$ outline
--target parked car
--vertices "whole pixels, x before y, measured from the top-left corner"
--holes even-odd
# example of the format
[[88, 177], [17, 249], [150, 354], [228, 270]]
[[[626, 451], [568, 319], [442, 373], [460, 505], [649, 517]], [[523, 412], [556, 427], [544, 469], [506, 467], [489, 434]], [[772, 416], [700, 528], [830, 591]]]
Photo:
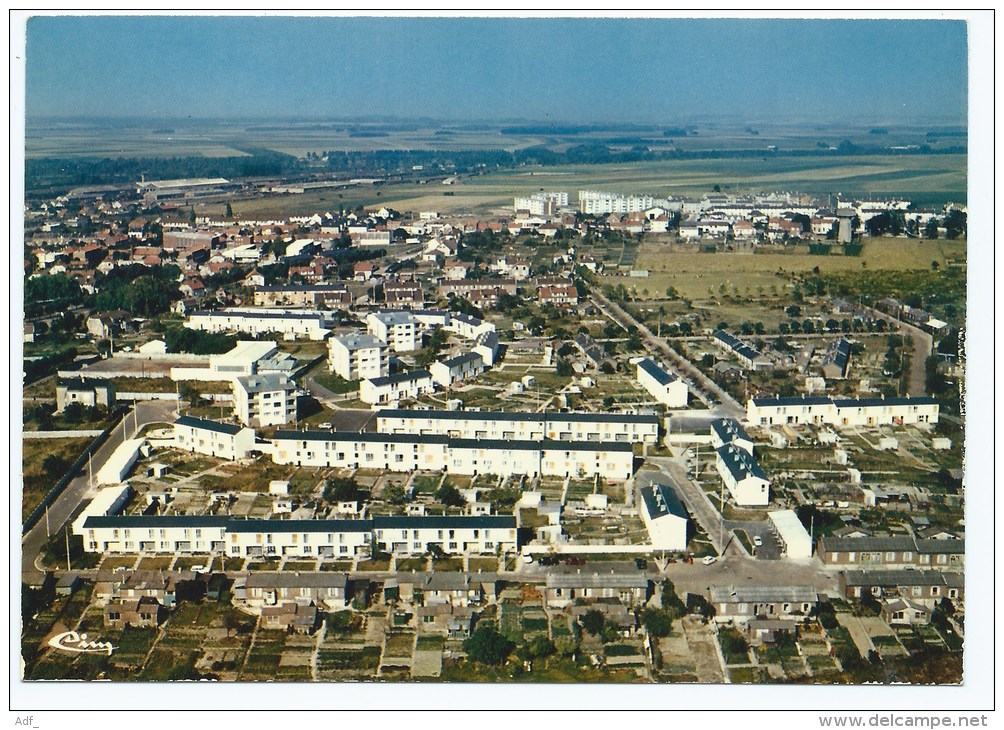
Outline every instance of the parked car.
[[586, 564], [586, 561], [584, 559], [576, 557], [569, 557], [565, 559], [565, 564], [571, 566], [581, 566]]
[[196, 565], [191, 568], [192, 572], [199, 574], [207, 574], [211, 572], [210, 566], [206, 565]]
[[641, 558], [635, 558], [635, 564], [636, 568], [640, 569], [644, 569], [648, 567], [648, 560]]
[[546, 555], [541, 557], [538, 561], [539, 565], [544, 566], [551, 566], [558, 565], [560, 561], [558, 557], [553, 555]]
[[763, 541], [761, 537], [759, 535], [755, 535], [753, 539], [753, 545], [756, 547], [760, 547], [763, 545]]
[[701, 562], [705, 565], [710, 565], [714, 564], [717, 560], [717, 556], [706, 556]]

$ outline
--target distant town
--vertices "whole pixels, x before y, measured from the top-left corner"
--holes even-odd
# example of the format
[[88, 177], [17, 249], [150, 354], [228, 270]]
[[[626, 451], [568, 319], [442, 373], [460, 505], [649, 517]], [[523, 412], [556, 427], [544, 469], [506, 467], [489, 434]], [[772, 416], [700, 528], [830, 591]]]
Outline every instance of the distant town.
[[[966, 205], [916, 205], [906, 198], [709, 190], [699, 197], [546, 187], [512, 191], [512, 206], [466, 211], [330, 204], [297, 215], [243, 214], [242, 203], [267, 201], [273, 210], [310, 192], [382, 188], [380, 178], [148, 180], [77, 188], [25, 205], [22, 669], [25, 679], [288, 681], [392, 680], [764, 683], [961, 682], [965, 608], [964, 429]], [[459, 172], [428, 181], [445, 201], [469, 179]]]

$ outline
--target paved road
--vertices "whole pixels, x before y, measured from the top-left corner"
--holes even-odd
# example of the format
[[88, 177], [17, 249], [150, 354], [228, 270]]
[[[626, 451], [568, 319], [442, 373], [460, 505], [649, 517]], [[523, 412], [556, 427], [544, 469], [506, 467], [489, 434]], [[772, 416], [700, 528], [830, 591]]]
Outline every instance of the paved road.
[[[130, 411], [92, 458], [92, 471], [96, 474], [114, 451], [128, 437], [132, 437], [147, 424], [172, 420], [177, 401], [141, 401]], [[52, 534], [58, 533], [84, 499], [90, 496], [86, 466], [81, 474], [74, 479], [50, 507], [48, 511], [48, 524]], [[46, 520], [43, 516], [22, 538], [22, 580], [36, 582], [42, 578], [43, 572], [36, 567], [35, 561], [48, 539], [46, 532]]]
[[667, 344], [666, 340], [657, 338], [645, 324], [641, 323], [595, 288], [590, 295], [595, 306], [624, 327], [633, 326], [637, 328], [639, 333], [650, 349], [659, 354], [689, 381], [688, 385], [696, 396], [711, 407], [711, 400], [716, 400], [721, 404], [724, 415], [739, 419], [745, 418], [746, 409], [729, 394]]
[[[662, 478], [669, 482], [688, 509], [692, 518], [696, 520], [708, 535], [716, 551], [721, 555], [725, 549], [733, 553], [745, 554], [741, 546], [728, 530], [723, 530], [721, 515], [703, 489], [689, 479], [685, 466], [675, 459], [663, 457], [649, 457], [646, 461], [659, 468]], [[654, 481], [651, 472], [640, 471], [635, 480], [640, 485], [646, 485]]]

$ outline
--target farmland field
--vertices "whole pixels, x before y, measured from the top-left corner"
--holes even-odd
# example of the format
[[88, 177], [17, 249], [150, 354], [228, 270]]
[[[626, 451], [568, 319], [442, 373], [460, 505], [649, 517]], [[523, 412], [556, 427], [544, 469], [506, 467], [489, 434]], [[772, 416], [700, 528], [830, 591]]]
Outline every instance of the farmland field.
[[700, 253], [675, 250], [670, 244], [642, 243], [635, 266], [650, 272], [648, 277], [604, 276], [600, 280], [604, 284], [615, 285], [622, 284], [640, 298], [662, 297], [667, 287], [674, 286], [681, 295], [693, 299], [707, 299], [709, 288], [716, 292], [723, 283], [730, 291], [734, 286], [741, 292], [774, 286], [780, 287], [787, 281], [777, 273], [809, 272], [818, 266], [821, 274], [886, 269], [929, 269], [933, 260], [944, 266], [949, 259], [966, 258], [966, 241], [921, 241], [897, 239], [866, 239], [861, 257], [827, 256], [812, 256], [802, 247], [796, 252], [747, 254], [743, 253]]

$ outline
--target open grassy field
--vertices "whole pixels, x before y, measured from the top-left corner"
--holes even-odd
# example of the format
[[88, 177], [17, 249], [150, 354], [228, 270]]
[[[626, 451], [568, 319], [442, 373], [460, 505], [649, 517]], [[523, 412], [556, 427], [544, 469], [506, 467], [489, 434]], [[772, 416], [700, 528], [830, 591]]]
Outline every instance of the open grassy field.
[[662, 298], [667, 287], [674, 286], [682, 296], [693, 299], [707, 299], [710, 290], [717, 294], [723, 283], [730, 293], [734, 287], [742, 294], [749, 290], [755, 293], [760, 286], [769, 291], [772, 285], [781, 290], [788, 281], [778, 273], [809, 272], [818, 266], [822, 274], [886, 269], [897, 270], [929, 269], [933, 260], [944, 266], [949, 258], [966, 258], [966, 241], [924, 241], [879, 238], [866, 240], [861, 257], [827, 256], [808, 255], [807, 248], [776, 253], [702, 253], [678, 251], [668, 244], [643, 243], [636, 262], [636, 268], [649, 270], [649, 277], [605, 276], [599, 280], [605, 285], [623, 284], [638, 298]]
[[[717, 159], [560, 166], [528, 169], [501, 170], [475, 177], [462, 177], [453, 185], [411, 183], [314, 190], [298, 195], [273, 196], [233, 202], [233, 210], [239, 215], [254, 217], [300, 214], [344, 207], [387, 205], [402, 210], [436, 210], [444, 212], [490, 213], [511, 208], [513, 196], [544, 190], [566, 190], [574, 202], [578, 190], [594, 188], [623, 193], [645, 193], [657, 196], [689, 196], [707, 194], [717, 184], [726, 192], [745, 193], [778, 190], [796, 190], [816, 195], [838, 194], [887, 196], [904, 195], [921, 205], [966, 199], [966, 155], [888, 156], [877, 155], [861, 157]], [[223, 213], [222, 204], [197, 207], [198, 212]]]
[[[22, 509], [22, 519], [28, 516], [63, 474], [65, 470], [86, 448], [93, 439], [89, 437], [82, 438], [30, 439], [22, 441], [22, 470], [24, 482]], [[54, 457], [65, 465], [63, 472], [51, 473], [43, 466], [48, 457]]]

